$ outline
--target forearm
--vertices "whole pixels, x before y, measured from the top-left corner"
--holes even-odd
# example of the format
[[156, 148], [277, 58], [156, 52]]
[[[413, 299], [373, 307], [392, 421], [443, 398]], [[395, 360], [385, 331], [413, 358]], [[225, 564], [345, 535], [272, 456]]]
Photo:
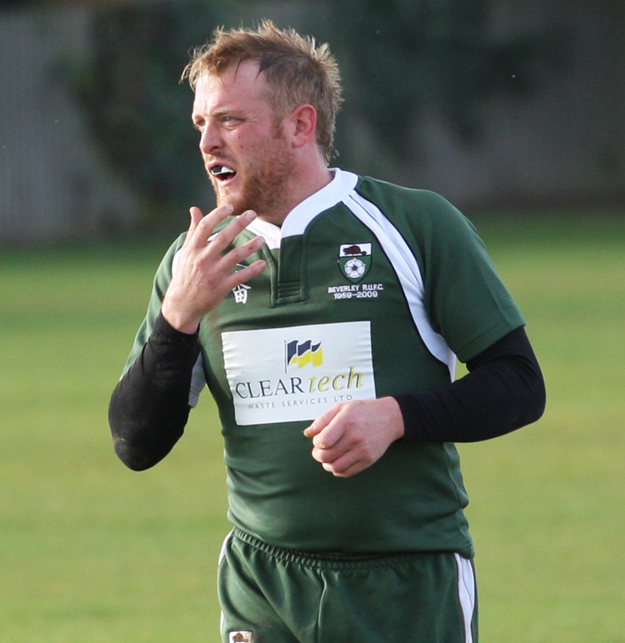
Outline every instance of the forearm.
[[539, 419], [545, 408], [545, 389], [541, 370], [523, 328], [518, 328], [472, 361], [468, 361], [469, 374], [463, 378], [442, 388], [418, 394], [402, 394], [395, 397], [401, 409], [404, 420], [405, 440], [467, 442], [484, 440], [506, 434]]
[[122, 461], [132, 470], [144, 470], [154, 465], [167, 455], [183, 433], [189, 414], [189, 395], [193, 367], [197, 360], [200, 350], [197, 336], [184, 334], [173, 329], [160, 314], [152, 333], [141, 354], [119, 382], [113, 393], [109, 407], [109, 422], [113, 436], [115, 451]]

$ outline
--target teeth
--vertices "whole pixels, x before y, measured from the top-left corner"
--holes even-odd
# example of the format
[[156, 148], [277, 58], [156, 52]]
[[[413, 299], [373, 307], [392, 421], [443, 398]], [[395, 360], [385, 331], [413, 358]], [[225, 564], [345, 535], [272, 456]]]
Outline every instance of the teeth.
[[218, 166], [214, 166], [211, 170], [211, 174], [214, 176], [224, 176], [235, 173], [234, 170], [222, 165], [216, 165]]

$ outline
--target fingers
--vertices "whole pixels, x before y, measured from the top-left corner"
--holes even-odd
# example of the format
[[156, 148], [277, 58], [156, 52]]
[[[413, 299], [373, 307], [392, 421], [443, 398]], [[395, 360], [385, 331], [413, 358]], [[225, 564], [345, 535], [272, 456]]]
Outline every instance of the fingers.
[[[213, 252], [219, 254], [225, 250], [233, 241], [257, 216], [255, 212], [251, 211], [247, 211], [235, 218], [226, 226], [211, 240], [210, 245]], [[205, 227], [211, 226], [208, 232], [212, 232], [217, 223], [224, 219], [230, 215], [222, 216], [220, 214], [220, 219], [214, 224], [207, 223]]]
[[[261, 249], [265, 244], [263, 237], [256, 237], [240, 246], [236, 247], [231, 250], [221, 258], [222, 268], [227, 271], [231, 270], [253, 254]], [[218, 253], [218, 246], [217, 239], [211, 242], [211, 253]], [[242, 270], [238, 272], [244, 272]]]
[[[304, 430], [304, 435], [309, 438], [313, 438], [321, 433], [330, 423], [334, 419], [343, 406], [339, 404], [333, 406], [316, 418], [312, 424]], [[312, 441], [313, 443], [322, 448], [321, 443]], [[322, 440], [323, 444], [330, 446], [325, 440]]]
[[337, 463], [348, 454], [351, 454], [353, 459], [359, 459], [359, 453], [358, 446], [349, 440], [345, 439], [346, 440], [341, 440], [330, 446], [319, 446], [313, 442], [312, 457], [322, 464]]
[[[228, 275], [224, 281], [224, 288], [228, 292], [241, 284], [245, 283], [262, 272], [266, 266], [266, 261], [262, 260], [258, 260], [249, 266]], [[232, 264], [236, 265], [237, 261]]]
[[217, 225], [232, 215], [233, 207], [228, 204], [216, 208], [208, 214], [204, 216], [199, 208], [195, 207], [190, 208], [191, 222], [188, 234], [189, 244], [198, 248], [210, 246], [211, 250], [216, 254], [223, 252], [232, 242], [256, 217], [256, 213], [250, 210], [235, 218], [212, 238], [210, 244], [207, 243]]
[[196, 206], [192, 206], [189, 211], [190, 215], [190, 223], [183, 247], [206, 245], [206, 238], [202, 239], [202, 233], [197, 233], [197, 230], [205, 219], [213, 215], [204, 225], [205, 228], [208, 223], [212, 223], [213, 227], [221, 220], [227, 217], [232, 210], [231, 206], [225, 206], [217, 209], [205, 217], [200, 208]]
[[327, 471], [338, 477], [349, 477], [364, 470], [382, 457], [391, 443], [401, 438], [404, 433], [403, 415], [394, 397], [386, 397], [373, 400], [354, 401], [336, 405], [321, 415], [304, 431], [304, 435], [312, 439], [312, 456]]
[[312, 454], [313, 458], [324, 465], [336, 462], [348, 452], [355, 453], [353, 450], [355, 445], [353, 440], [347, 437], [350, 424], [340, 415], [346, 405], [338, 404], [322, 414], [304, 432], [304, 436], [312, 438], [313, 449]]
[[232, 214], [233, 209], [230, 204], [218, 207], [205, 216], [198, 207], [190, 208], [191, 222], [184, 245], [188, 251], [200, 252], [202, 256], [214, 262], [219, 271], [223, 274], [231, 273], [231, 278], [224, 281], [224, 285], [231, 289], [259, 274], [267, 266], [264, 261], [256, 262], [245, 269], [232, 272], [234, 268], [263, 247], [265, 243], [263, 237], [256, 237], [244, 244], [232, 249], [225, 255], [221, 255], [235, 239], [257, 216], [253, 211], [248, 211], [237, 217], [216, 234], [213, 234], [214, 228], [222, 221]]
[[358, 450], [348, 449], [339, 455], [327, 450], [313, 450], [313, 457], [322, 464], [323, 469], [331, 473], [336, 477], [349, 477], [362, 471], [373, 463], [367, 458], [366, 454]]
[[[213, 235], [214, 228], [222, 221], [232, 214], [232, 205], [226, 205], [217, 208], [210, 213], [204, 216], [199, 208], [195, 207], [190, 208], [191, 222], [185, 245], [193, 247], [207, 256], [219, 257], [232, 243], [235, 239], [257, 216], [255, 212], [248, 211], [237, 217], [215, 235]], [[233, 249], [220, 259], [221, 269], [225, 272], [229, 272], [237, 265], [259, 250], [264, 244], [264, 238], [257, 237], [244, 244]], [[245, 282], [263, 270], [264, 265], [256, 265], [251, 271], [238, 271]], [[234, 278], [233, 287], [239, 284], [239, 278]]]
[[354, 464], [353, 460], [356, 456], [356, 452], [352, 450], [353, 444], [348, 440], [344, 438], [346, 427], [336, 419], [342, 409], [342, 405], [335, 405], [316, 419], [304, 432], [305, 437], [312, 438], [313, 447], [311, 456], [321, 464], [325, 470], [338, 476], [342, 476], [345, 471]]
[[190, 208], [191, 221], [186, 240], [190, 246], [203, 247], [207, 245], [207, 241], [216, 226], [233, 213], [233, 206], [229, 204], [216, 208], [206, 215], [203, 215], [201, 209], [195, 206]]
[[189, 231], [192, 234], [199, 224], [204, 217], [204, 216], [200, 208], [196, 207], [192, 207], [190, 210], [191, 221]]
[[209, 242], [214, 229], [218, 224], [232, 214], [232, 206], [226, 205], [217, 208], [205, 216], [198, 207], [190, 208], [190, 225], [179, 259], [178, 266], [167, 289], [161, 309], [165, 317], [172, 326], [183, 332], [192, 333], [196, 331], [201, 319], [205, 314], [219, 305], [232, 289], [258, 275], [266, 266], [266, 262], [261, 260], [239, 270], [236, 266], [259, 250], [264, 244], [262, 237], [256, 237], [239, 247], [234, 248], [222, 255], [238, 234], [257, 216], [251, 210], [234, 219]]
[[322, 465], [324, 469], [336, 477], [343, 478], [349, 478], [365, 470], [369, 465], [369, 463], [363, 460], [358, 460], [350, 464], [342, 465], [344, 464], [336, 462], [334, 463]]

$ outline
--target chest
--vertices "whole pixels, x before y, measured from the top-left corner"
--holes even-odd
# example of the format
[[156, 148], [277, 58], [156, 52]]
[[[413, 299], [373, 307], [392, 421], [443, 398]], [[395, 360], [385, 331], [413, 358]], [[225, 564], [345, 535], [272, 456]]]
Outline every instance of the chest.
[[253, 280], [234, 289], [221, 305], [215, 322], [221, 331], [293, 325], [366, 321], [376, 324], [391, 318], [399, 320], [408, 313], [405, 297], [391, 261], [373, 233], [357, 220], [345, 220], [325, 217], [313, 224], [305, 235], [283, 238], [280, 248], [273, 250], [265, 248], [250, 261], [262, 258], [267, 262], [267, 269]]
[[424, 347], [406, 299], [405, 289], [385, 248], [371, 230], [354, 218], [320, 217], [301, 235], [283, 238], [279, 250], [263, 249], [252, 261], [262, 257], [267, 263], [266, 270], [250, 282], [235, 288], [202, 327], [202, 339], [211, 369], [213, 387], [234, 403], [238, 425], [313, 419], [322, 410], [337, 402], [373, 398], [414, 387], [428, 386], [432, 376], [445, 378], [445, 369]]

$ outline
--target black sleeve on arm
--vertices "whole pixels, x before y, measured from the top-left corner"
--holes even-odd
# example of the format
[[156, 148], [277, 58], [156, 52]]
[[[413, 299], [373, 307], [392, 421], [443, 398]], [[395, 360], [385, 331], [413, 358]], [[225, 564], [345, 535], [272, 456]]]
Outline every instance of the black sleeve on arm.
[[433, 441], [470, 442], [484, 440], [503, 435], [538, 420], [544, 411], [546, 396], [542, 373], [524, 329], [520, 326], [467, 363], [469, 374], [445, 387], [417, 394], [402, 394], [395, 396], [403, 415], [405, 427], [404, 439], [411, 441]]
[[166, 456], [183, 433], [188, 417], [190, 408], [188, 402], [193, 368], [197, 360], [200, 349], [197, 335], [188, 335], [176, 330], [160, 314], [155, 321], [154, 329], [141, 354], [119, 382], [113, 393], [109, 407], [109, 421], [114, 441], [115, 450], [120, 459], [130, 468], [137, 471], [149, 468]]

